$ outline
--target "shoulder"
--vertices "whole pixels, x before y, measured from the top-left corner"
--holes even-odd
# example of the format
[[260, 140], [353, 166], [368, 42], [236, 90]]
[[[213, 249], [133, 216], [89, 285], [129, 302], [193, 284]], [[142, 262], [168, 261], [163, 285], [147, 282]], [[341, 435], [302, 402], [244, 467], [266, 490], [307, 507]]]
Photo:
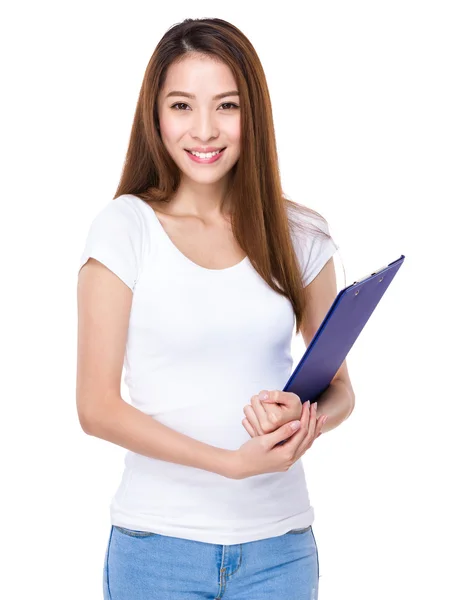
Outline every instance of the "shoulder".
[[137, 249], [142, 249], [149, 245], [150, 235], [148, 216], [148, 208], [142, 200], [136, 196], [129, 194], [124, 194], [108, 201], [95, 215], [90, 226], [90, 234], [92, 235], [110, 239], [118, 244], [130, 245]]
[[289, 225], [289, 229], [295, 250], [301, 263], [305, 260], [324, 243], [332, 242], [329, 224], [323, 215], [311, 208], [288, 200], [286, 206]]
[[131, 228], [138, 230], [142, 230], [143, 220], [143, 216], [142, 209], [139, 205], [140, 199], [135, 196], [128, 194], [124, 194], [108, 201], [95, 216], [94, 221], [103, 221], [112, 225], [116, 224]]
[[141, 200], [134, 196], [127, 194], [110, 200], [96, 213], [89, 226], [83, 250], [79, 262], [79, 270], [91, 257], [101, 262], [120, 277], [133, 290], [138, 279], [146, 252], [149, 246], [148, 228], [142, 208], [139, 204]]
[[315, 210], [304, 205], [286, 199], [286, 209], [290, 227], [293, 233], [300, 231], [304, 233], [321, 233], [319, 232], [329, 233], [329, 226], [325, 217]]
[[331, 235], [329, 225], [326, 219], [318, 212], [308, 207], [287, 200], [286, 202], [289, 225], [293, 246], [301, 269], [303, 274], [304, 286], [307, 286], [316, 276], [321, 270], [326, 263], [338, 249], [338, 246]]

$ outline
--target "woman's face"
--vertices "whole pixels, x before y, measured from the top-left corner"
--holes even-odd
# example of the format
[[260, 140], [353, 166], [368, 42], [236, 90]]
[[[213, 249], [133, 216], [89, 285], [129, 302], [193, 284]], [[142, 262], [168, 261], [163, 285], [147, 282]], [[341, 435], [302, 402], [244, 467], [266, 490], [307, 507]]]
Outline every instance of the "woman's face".
[[[170, 155], [185, 176], [199, 183], [215, 183], [226, 175], [237, 161], [240, 153], [240, 105], [237, 90], [236, 82], [228, 66], [209, 57], [190, 56], [177, 63], [169, 66], [165, 83], [159, 94], [158, 101], [158, 109], [161, 138]], [[207, 152], [209, 147], [219, 150], [225, 149], [214, 162], [196, 161], [187, 151], [193, 149]], [[220, 98], [213, 98], [222, 93], [227, 95]], [[187, 98], [183, 93], [193, 95]]]

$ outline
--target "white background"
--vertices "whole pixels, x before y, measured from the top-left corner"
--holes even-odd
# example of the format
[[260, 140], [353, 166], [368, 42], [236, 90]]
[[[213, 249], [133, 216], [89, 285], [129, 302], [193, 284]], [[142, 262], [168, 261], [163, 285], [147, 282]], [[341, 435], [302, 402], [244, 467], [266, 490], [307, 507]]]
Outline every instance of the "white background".
[[[320, 566], [320, 600], [439, 599], [448, 598], [448, 479], [447, 296], [447, 230], [449, 121], [447, 3], [428, 0], [327, 1], [258, 3], [226, 2], [32, 2], [11, 3], [2, 20], [1, 172], [2, 360], [2, 517], [0, 595], [8, 600], [41, 597], [51, 600], [99, 600], [102, 596], [102, 570], [109, 530], [109, 503], [121, 476], [125, 449], [84, 434], [78, 422], [75, 401], [77, 325], [76, 293], [78, 264], [91, 218], [109, 201], [116, 190], [144, 71], [157, 42], [169, 27], [187, 17], [219, 17], [235, 23], [253, 43], [265, 69], [273, 106], [283, 190], [291, 198], [314, 208], [326, 217], [340, 249], [347, 278], [336, 254], [338, 289], [405, 254], [403, 265], [347, 359], [356, 395], [356, 408], [347, 422], [319, 438], [303, 459], [316, 518], [313, 526], [318, 545]], [[295, 363], [301, 357], [304, 347], [299, 337], [294, 348]]]

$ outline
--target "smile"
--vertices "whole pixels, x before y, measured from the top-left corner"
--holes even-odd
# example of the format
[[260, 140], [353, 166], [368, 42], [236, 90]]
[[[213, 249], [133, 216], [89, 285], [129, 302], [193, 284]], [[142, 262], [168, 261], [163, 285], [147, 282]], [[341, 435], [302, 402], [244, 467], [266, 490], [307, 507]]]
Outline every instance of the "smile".
[[188, 151], [190, 150], [185, 150], [192, 161], [202, 164], [208, 164], [216, 162], [223, 154], [226, 148], [219, 151], [211, 153], [201, 153], [195, 152], [195, 153]]

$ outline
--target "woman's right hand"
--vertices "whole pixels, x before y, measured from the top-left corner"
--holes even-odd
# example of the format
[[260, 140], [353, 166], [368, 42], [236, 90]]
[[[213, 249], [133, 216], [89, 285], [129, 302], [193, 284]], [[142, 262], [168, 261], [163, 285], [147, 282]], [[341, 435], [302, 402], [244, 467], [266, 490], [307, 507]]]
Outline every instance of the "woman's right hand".
[[[240, 479], [265, 473], [288, 471], [291, 466], [310, 448], [314, 441], [321, 434], [321, 423], [317, 427], [316, 402], [311, 409], [309, 401], [303, 405], [299, 429], [292, 429], [292, 422], [283, 425], [273, 432], [263, 435], [256, 436], [245, 443], [235, 452], [231, 478]], [[288, 440], [281, 445], [276, 445], [284, 440]]]

